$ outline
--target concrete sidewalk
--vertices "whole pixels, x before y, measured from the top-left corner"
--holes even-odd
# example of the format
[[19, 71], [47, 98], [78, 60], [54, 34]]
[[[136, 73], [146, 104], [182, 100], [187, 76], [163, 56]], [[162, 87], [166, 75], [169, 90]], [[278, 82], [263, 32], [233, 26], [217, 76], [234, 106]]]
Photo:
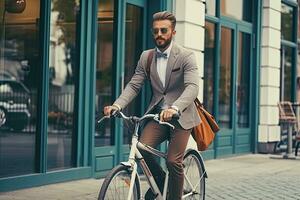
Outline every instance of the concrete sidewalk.
[[[300, 199], [300, 156], [295, 160], [284, 160], [279, 156], [259, 154], [250, 154], [241, 156], [223, 159], [212, 160], [206, 161], [206, 169], [208, 174], [208, 178], [206, 182], [206, 199], [226, 199], [230, 200], [235, 199], [239, 200], [244, 199], [260, 199], [264, 200], [273, 199], [280, 200], [284, 199], [291, 200]], [[99, 189], [103, 180], [90, 179], [82, 180], [56, 184], [4, 193], [0, 193], [0, 200], [56, 200], [69, 200], [67, 199], [77, 200], [88, 199], [86, 200], [97, 199]]]

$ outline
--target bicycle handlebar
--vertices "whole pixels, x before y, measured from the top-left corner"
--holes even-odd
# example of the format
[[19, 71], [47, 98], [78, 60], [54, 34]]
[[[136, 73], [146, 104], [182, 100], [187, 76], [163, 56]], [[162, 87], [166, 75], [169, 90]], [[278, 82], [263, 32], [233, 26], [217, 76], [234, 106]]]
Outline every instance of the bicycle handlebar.
[[[111, 116], [104, 116], [96, 122], [99, 124], [105, 119], [112, 117], [120, 117], [127, 120], [132, 120], [136, 122], [140, 122], [146, 119], [148, 119], [150, 118], [159, 123], [159, 124], [166, 125], [172, 128], [173, 129], [175, 129], [174, 125], [171, 124], [167, 122], [163, 122], [159, 120], [159, 114], [147, 114], [141, 117], [141, 118], [134, 116], [126, 116], [123, 112], [119, 111], [114, 111]], [[177, 114], [175, 114], [173, 118], [175, 119], [179, 119], [179, 115]]]

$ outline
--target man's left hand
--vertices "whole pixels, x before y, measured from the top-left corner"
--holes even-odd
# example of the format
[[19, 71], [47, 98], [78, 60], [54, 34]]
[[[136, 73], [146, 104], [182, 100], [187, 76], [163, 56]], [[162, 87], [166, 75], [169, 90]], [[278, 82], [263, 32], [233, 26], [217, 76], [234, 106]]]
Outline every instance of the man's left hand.
[[160, 121], [170, 121], [175, 113], [176, 115], [177, 113], [177, 111], [176, 110], [172, 108], [167, 108], [169, 109], [166, 109], [162, 111], [161, 110], [160, 117]]

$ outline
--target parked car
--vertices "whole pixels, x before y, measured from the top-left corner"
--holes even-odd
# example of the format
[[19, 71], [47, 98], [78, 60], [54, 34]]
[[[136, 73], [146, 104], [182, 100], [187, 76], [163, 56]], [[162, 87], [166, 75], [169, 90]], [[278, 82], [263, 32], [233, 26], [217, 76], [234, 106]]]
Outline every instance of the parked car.
[[13, 129], [19, 131], [23, 130], [28, 124], [31, 115], [29, 111], [30, 101], [30, 92], [26, 86], [20, 82], [16, 80], [4, 78], [0, 79], [0, 127], [5, 126]]
[[7, 79], [12, 80], [16, 80], [16, 78], [9, 72], [0, 70], [0, 80]]

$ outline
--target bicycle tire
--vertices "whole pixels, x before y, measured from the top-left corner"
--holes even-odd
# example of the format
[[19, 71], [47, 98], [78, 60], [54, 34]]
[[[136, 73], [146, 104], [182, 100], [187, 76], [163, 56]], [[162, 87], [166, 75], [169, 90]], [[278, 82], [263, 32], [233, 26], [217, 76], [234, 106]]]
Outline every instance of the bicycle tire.
[[[99, 193], [98, 200], [111, 200], [109, 199], [118, 200], [122, 200], [127, 199], [128, 194], [130, 185], [131, 173], [130, 167], [126, 166], [120, 164], [112, 169], [106, 177], [102, 185]], [[135, 183], [133, 190], [132, 200], [139, 200], [140, 198], [140, 183], [138, 177], [139, 176], [136, 176]]]
[[[185, 176], [183, 191], [184, 195], [190, 194], [188, 195], [191, 195], [183, 199], [198, 200], [204, 200], [205, 198], [205, 182], [206, 174], [204, 167], [204, 163], [202, 158], [198, 152], [194, 150], [188, 150], [184, 156], [183, 164], [184, 166], [184, 173], [186, 177]], [[188, 181], [185, 179], [189, 179]]]

